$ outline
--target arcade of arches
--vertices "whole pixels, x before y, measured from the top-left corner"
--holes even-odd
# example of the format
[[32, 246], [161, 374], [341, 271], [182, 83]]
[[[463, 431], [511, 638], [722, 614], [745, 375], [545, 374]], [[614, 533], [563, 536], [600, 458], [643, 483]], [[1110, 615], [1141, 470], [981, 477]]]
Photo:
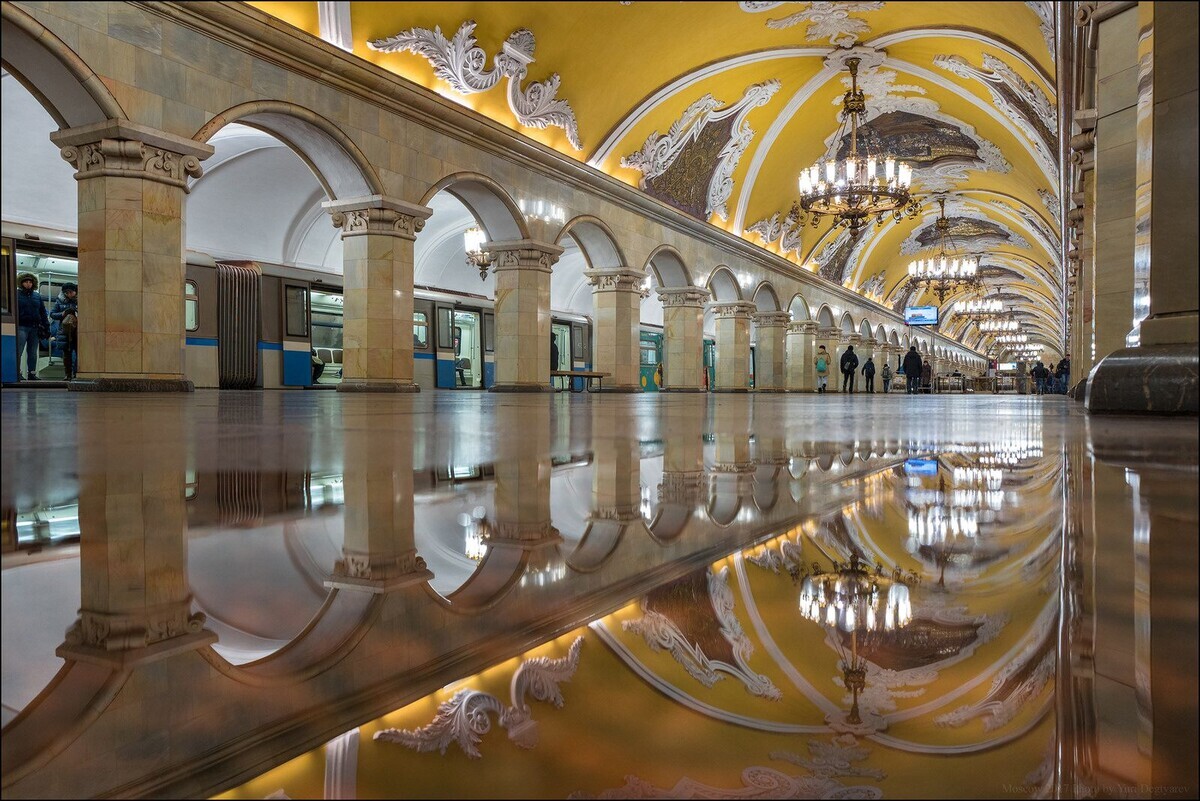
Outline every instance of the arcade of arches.
[[[1139, 2], [744, 2], [694, 3], [2, 2], [0, 378], [2, 382], [3, 797], [1061, 797], [1194, 797], [1197, 792], [1197, 379], [1197, 4]], [[918, 211], [853, 230], [797, 214], [798, 171], [849, 145], [836, 134], [852, 57], [867, 106], [861, 141], [911, 163]], [[979, 282], [948, 291], [911, 280], [908, 263], [934, 252], [942, 206], [955, 248], [979, 258]], [[960, 309], [970, 299], [1000, 302], [992, 321]], [[910, 386], [900, 368], [914, 349], [925, 366]], [[844, 386], [837, 369], [851, 350], [859, 362]], [[1036, 363], [1061, 365], [1053, 380], [1034, 380]]]

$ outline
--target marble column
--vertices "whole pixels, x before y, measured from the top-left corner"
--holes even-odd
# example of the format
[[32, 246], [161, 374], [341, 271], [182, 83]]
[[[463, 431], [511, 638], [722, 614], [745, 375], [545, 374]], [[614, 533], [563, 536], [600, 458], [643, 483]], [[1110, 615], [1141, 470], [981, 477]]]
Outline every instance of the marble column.
[[814, 388], [816, 384], [815, 359], [821, 345], [826, 347], [830, 362], [828, 372], [827, 392], [833, 393], [840, 392], [840, 376], [838, 364], [841, 329], [834, 327], [818, 327], [814, 350], [814, 363], [811, 368], [814, 376]]
[[[1196, 266], [1195, 244], [1198, 237], [1198, 175], [1195, 145], [1199, 128], [1197, 108], [1198, 90], [1196, 37], [1197, 5], [1162, 3], [1144, 9], [1138, 4], [1138, 14], [1153, 13], [1152, 42], [1146, 63], [1138, 64], [1137, 109], [1150, 109], [1137, 121], [1135, 142], [1138, 159], [1136, 198], [1130, 198], [1129, 205], [1138, 204], [1144, 212], [1136, 221], [1139, 228], [1149, 228], [1148, 252], [1141, 252], [1136, 274], [1129, 276], [1129, 299], [1148, 305], [1148, 313], [1136, 333], [1136, 347], [1121, 348], [1104, 358], [1091, 374], [1085, 394], [1089, 412], [1140, 412], [1196, 415], [1200, 409], [1200, 281]], [[1106, 192], [1130, 194], [1129, 181], [1108, 188], [1097, 178], [1098, 205]], [[1118, 43], [1119, 53], [1130, 51], [1129, 42]], [[1102, 22], [1100, 58], [1104, 56], [1104, 26]], [[1134, 12], [1127, 11], [1113, 19], [1124, 19]], [[1133, 25], [1133, 35], [1137, 35], [1141, 25]], [[1097, 152], [1097, 174], [1102, 165]], [[1097, 234], [1097, 250], [1103, 244]]]
[[188, 179], [201, 176], [200, 161], [215, 152], [212, 146], [127, 121], [113, 120], [55, 132], [51, 137], [65, 159], [75, 167], [78, 193], [78, 281], [81, 312], [79, 324], [79, 380], [71, 383], [70, 389], [93, 391], [191, 391], [193, 387], [184, 374], [185, 325], [184, 316], [184, 216]]
[[585, 270], [584, 274], [593, 288], [593, 313], [595, 322], [593, 370], [612, 374], [603, 383], [604, 392], [640, 392], [640, 327], [641, 291], [646, 273], [628, 268], [619, 269]]
[[342, 233], [344, 302], [343, 379], [337, 390], [343, 392], [418, 392], [420, 387], [414, 382], [413, 312], [414, 240], [433, 210], [396, 199], [376, 195], [367, 197], [330, 201], [323, 204]]
[[490, 390], [500, 392], [535, 392], [550, 391], [550, 342], [551, 334], [550, 289], [551, 271], [562, 251], [560, 246], [529, 240], [489, 243], [488, 249], [495, 259], [493, 269], [495, 276], [496, 382]]
[[187, 569], [188, 522], [185, 496], [186, 448], [162, 443], [164, 433], [186, 430], [188, 409], [183, 398], [171, 397], [151, 405], [82, 401], [77, 414], [80, 536], [79, 557], [81, 596], [78, 618], [55, 653], [63, 659], [95, 663], [114, 668], [131, 668], [180, 652], [194, 650], [216, 642], [216, 634], [204, 628], [205, 614], [193, 612]]
[[707, 289], [693, 287], [678, 288], [661, 288], [656, 291], [663, 305], [664, 323], [664, 391], [689, 392], [704, 392], [703, 337], [703, 323], [704, 305], [710, 296]]
[[790, 313], [785, 311], [755, 313], [753, 317], [756, 333], [755, 390], [763, 392], [782, 392], [785, 387], [785, 337], [790, 319]]
[[815, 372], [813, 366], [816, 347], [815, 343], [818, 326], [814, 321], [791, 322], [787, 327], [786, 340], [786, 390], [792, 392], [810, 392], [815, 390]]
[[753, 303], [744, 301], [710, 303], [708, 307], [714, 313], [716, 329], [716, 372], [713, 390], [717, 392], [749, 392], [750, 326], [755, 307]]

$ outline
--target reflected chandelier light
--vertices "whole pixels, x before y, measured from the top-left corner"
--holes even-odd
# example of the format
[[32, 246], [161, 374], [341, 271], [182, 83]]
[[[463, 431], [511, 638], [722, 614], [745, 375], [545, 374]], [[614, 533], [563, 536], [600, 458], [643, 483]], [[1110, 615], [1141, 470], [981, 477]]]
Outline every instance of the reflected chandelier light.
[[[881, 225], [889, 216], [898, 221], [906, 217], [914, 217], [920, 211], [920, 202], [910, 194], [912, 167], [905, 162], [897, 162], [893, 156], [872, 153], [859, 143], [858, 131], [866, 115], [865, 98], [857, 83], [859, 58], [848, 58], [845, 63], [851, 73], [852, 87], [843, 97], [842, 121], [829, 152], [816, 164], [801, 171], [799, 178], [800, 201], [792, 209], [792, 216], [803, 222], [810, 221], [815, 228], [823, 217], [833, 217], [836, 226], [856, 232], [866, 225], [873, 215]], [[850, 135], [849, 151], [845, 159], [838, 161], [837, 154], [848, 126]]]
[[911, 262], [908, 266], [909, 281], [915, 286], [931, 291], [938, 296], [939, 304], [944, 303], [946, 296], [964, 289], [980, 292], [984, 286], [978, 275], [978, 258], [966, 255], [958, 255], [958, 249], [950, 232], [950, 224], [945, 215], [945, 196], [938, 199], [940, 210], [935, 225], [937, 240], [936, 250], [931, 256]]
[[[863, 725], [859, 707], [859, 695], [865, 689], [866, 661], [857, 654], [858, 634], [895, 631], [907, 625], [912, 620], [912, 608], [908, 589], [920, 580], [914, 572], [904, 573], [898, 566], [888, 575], [879, 563], [872, 571], [856, 554], [852, 554], [848, 563], [834, 563], [831, 571], [825, 572], [816, 561], [812, 563], [812, 572], [804, 576], [799, 599], [799, 609], [802, 616], [833, 631], [833, 639], [838, 648], [845, 685], [853, 695], [852, 707], [845, 721], [852, 726]], [[839, 631], [851, 634], [851, 648], [845, 649]]]
[[485, 249], [488, 243], [486, 235], [480, 227], [472, 226], [464, 231], [464, 243], [467, 263], [479, 269], [481, 280], [486, 280], [488, 270], [493, 261], [493, 256]]

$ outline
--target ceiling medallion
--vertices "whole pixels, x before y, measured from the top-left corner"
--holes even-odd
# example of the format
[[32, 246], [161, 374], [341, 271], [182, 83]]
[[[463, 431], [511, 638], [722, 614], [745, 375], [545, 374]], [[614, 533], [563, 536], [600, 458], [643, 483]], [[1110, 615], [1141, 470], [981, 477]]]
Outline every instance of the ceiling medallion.
[[940, 306], [947, 296], [961, 290], [981, 291], [985, 288], [978, 274], [978, 259], [972, 256], [960, 255], [951, 233], [949, 220], [945, 217], [945, 197], [939, 197], [938, 201], [940, 208], [939, 216], [935, 224], [937, 243], [936, 249], [931, 256], [911, 262], [908, 267], [909, 282], [912, 286], [930, 291], [937, 295]]
[[[803, 221], [810, 219], [815, 228], [824, 217], [833, 217], [836, 225], [857, 233], [874, 216], [880, 225], [890, 216], [898, 221], [906, 217], [914, 217], [920, 211], [920, 201], [909, 193], [913, 169], [905, 162], [897, 162], [893, 155], [870, 153], [865, 146], [860, 149], [858, 131], [866, 116], [865, 93], [858, 87], [857, 76], [861, 58], [853, 57], [844, 61], [851, 74], [851, 88], [843, 97], [842, 122], [827, 154], [815, 165], [801, 171], [799, 179], [800, 200], [791, 213]], [[839, 163], [837, 155], [848, 126], [849, 130], [849, 151], [845, 159]]]

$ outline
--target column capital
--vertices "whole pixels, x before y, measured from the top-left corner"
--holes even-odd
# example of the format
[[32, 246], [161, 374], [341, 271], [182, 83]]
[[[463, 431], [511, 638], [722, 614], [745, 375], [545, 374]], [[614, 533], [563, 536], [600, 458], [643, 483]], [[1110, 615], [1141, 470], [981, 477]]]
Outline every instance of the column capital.
[[814, 321], [808, 319], [803, 321], [797, 321], [789, 323], [787, 327], [789, 335], [796, 334], [816, 335], [818, 331], [818, 324]]
[[640, 293], [647, 273], [627, 267], [617, 267], [619, 268], [589, 269], [583, 271], [584, 276], [592, 287], [594, 292], [611, 291], [620, 291]]
[[836, 327], [819, 327], [817, 333], [819, 339], [839, 339], [841, 334], [841, 329]]
[[525, 239], [487, 243], [486, 250], [495, 257], [494, 271], [521, 269], [550, 272], [564, 250], [562, 247], [548, 243]]
[[425, 560], [413, 549], [397, 554], [380, 554], [348, 549], [343, 549], [343, 557], [336, 562], [332, 578], [323, 583], [329, 588], [358, 590], [375, 593], [383, 593], [431, 580], [434, 576], [427, 568]]
[[755, 312], [757, 308], [754, 303], [747, 301], [731, 301], [727, 302], [714, 302], [707, 304], [707, 309], [712, 311], [716, 318], [738, 318], [749, 319]]
[[789, 312], [785, 311], [769, 311], [767, 312], [760, 312], [753, 314], [753, 319], [755, 324], [760, 327], [786, 327], [791, 321], [791, 316]]
[[101, 122], [59, 131], [51, 135], [52, 142], [60, 148], [60, 156], [75, 167], [77, 180], [102, 176], [138, 178], [166, 184], [187, 190], [188, 177], [197, 178], [203, 173], [199, 162], [213, 154], [213, 146], [126, 120], [108, 120]]
[[850, 345], [861, 346], [863, 342], [863, 338], [861, 334], [855, 333], [851, 333], [844, 338], [844, 341]]
[[433, 213], [430, 208], [382, 195], [373, 195], [361, 197], [326, 201], [321, 204], [331, 215], [334, 226], [341, 229], [343, 239], [351, 236], [372, 235], [393, 236], [413, 240], [422, 229], [426, 219]]
[[701, 307], [711, 297], [708, 289], [697, 287], [661, 287], [656, 290], [663, 307]]

